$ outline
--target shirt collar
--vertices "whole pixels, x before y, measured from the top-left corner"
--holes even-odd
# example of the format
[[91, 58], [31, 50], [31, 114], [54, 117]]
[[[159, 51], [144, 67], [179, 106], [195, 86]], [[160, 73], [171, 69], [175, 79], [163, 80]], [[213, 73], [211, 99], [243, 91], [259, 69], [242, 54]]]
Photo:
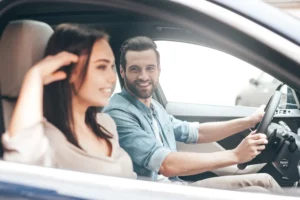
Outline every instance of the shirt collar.
[[[145, 104], [140, 101], [134, 96], [129, 93], [125, 88], [123, 88], [121, 93], [120, 94], [131, 103], [140, 110], [148, 114], [151, 113], [151, 108], [148, 108]], [[150, 107], [153, 107], [152, 102]]]

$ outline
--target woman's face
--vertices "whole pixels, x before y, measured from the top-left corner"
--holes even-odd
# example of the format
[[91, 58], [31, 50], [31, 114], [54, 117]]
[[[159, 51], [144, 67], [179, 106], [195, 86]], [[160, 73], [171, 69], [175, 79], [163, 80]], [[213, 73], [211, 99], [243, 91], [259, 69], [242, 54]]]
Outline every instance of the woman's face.
[[113, 91], [113, 89], [116, 83], [115, 60], [114, 55], [110, 46], [108, 42], [104, 39], [100, 39], [95, 42], [92, 49], [88, 66], [87, 73], [82, 83], [80, 75], [84, 67], [83, 63], [87, 60], [87, 56], [80, 56], [79, 62], [73, 71], [71, 77], [70, 81], [74, 84], [74, 88], [76, 92], [73, 95], [73, 99], [76, 98], [77, 102], [84, 105], [91, 106], [103, 107], [107, 105], [110, 97]]

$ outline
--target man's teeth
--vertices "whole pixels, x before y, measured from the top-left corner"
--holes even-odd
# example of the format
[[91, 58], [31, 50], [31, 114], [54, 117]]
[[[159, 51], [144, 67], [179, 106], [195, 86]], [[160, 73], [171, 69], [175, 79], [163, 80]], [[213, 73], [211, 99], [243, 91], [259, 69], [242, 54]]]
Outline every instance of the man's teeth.
[[137, 85], [142, 86], [147, 86], [151, 84], [149, 83], [140, 83]]

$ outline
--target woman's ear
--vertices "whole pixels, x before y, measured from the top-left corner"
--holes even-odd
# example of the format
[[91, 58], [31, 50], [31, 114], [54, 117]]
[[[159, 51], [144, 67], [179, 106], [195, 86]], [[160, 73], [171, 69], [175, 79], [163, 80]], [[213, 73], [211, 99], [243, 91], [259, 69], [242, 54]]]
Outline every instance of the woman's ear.
[[87, 61], [87, 57], [86, 55], [83, 55], [79, 56], [79, 59], [77, 63], [71, 66], [70, 67], [74, 68], [69, 70], [71, 70], [70, 74], [69, 83], [74, 83], [79, 77], [81, 73], [81, 71]]
[[78, 79], [78, 69], [77, 65], [75, 65], [73, 70], [71, 70], [70, 74], [69, 83], [71, 83], [71, 84], [75, 82], [76, 79]]

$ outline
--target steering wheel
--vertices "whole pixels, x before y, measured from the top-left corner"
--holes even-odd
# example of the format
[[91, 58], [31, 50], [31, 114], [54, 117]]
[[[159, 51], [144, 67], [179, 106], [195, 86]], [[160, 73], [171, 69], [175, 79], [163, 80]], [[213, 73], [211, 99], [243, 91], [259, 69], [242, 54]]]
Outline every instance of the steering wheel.
[[[263, 133], [267, 135], [268, 138], [267, 131], [268, 127], [272, 120], [276, 110], [278, 106], [281, 99], [281, 92], [277, 91], [275, 91], [275, 92], [269, 101], [265, 109], [265, 113], [263, 118], [258, 126], [256, 133]], [[265, 150], [263, 152], [252, 160], [248, 162], [240, 164], [237, 165], [238, 168], [241, 169], [241, 170], [246, 168], [248, 164], [249, 165], [254, 164], [263, 163], [265, 159], [265, 157], [268, 157], [268, 155], [264, 155], [263, 153]]]

